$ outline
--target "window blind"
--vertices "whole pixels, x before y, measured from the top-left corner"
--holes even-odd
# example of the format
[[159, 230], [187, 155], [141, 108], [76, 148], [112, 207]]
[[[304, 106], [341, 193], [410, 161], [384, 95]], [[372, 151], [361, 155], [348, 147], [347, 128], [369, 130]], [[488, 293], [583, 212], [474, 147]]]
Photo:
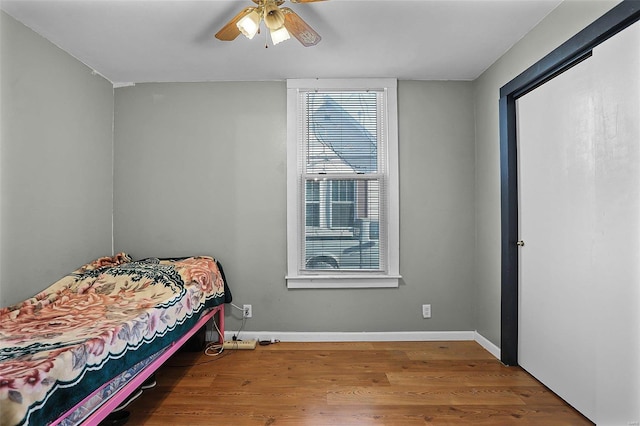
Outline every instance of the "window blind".
[[322, 269], [332, 269], [338, 272], [384, 271], [386, 267], [385, 215], [386, 207], [385, 195], [384, 116], [384, 91], [300, 91], [300, 127], [301, 153], [299, 160], [301, 194], [300, 213], [305, 232], [301, 237], [300, 270], [310, 272]]

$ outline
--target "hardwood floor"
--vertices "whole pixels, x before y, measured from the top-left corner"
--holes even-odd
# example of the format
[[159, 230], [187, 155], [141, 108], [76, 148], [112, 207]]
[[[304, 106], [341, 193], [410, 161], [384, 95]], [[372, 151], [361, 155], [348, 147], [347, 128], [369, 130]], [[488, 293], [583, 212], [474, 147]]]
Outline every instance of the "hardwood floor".
[[328, 425], [572, 425], [591, 425], [591, 423], [520, 368], [504, 366], [475, 342], [357, 342], [353, 343], [279, 343], [268, 346], [258, 346], [256, 350], [226, 351], [220, 356], [212, 358], [199, 353], [178, 353], [157, 372], [157, 387], [146, 391], [126, 409], [132, 413], [128, 425]]

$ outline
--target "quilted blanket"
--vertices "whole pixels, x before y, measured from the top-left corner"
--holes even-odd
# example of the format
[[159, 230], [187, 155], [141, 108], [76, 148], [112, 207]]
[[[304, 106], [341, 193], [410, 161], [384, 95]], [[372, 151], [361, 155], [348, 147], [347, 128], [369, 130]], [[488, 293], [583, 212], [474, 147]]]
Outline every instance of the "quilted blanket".
[[149, 259], [133, 262], [128, 255], [121, 253], [116, 256], [101, 258], [80, 268], [52, 285], [40, 294], [19, 304], [0, 310], [0, 425], [44, 425], [53, 421], [107, 381], [170, 344], [191, 328], [206, 309], [224, 303], [225, 284], [216, 261], [210, 257], [195, 257], [171, 260]]

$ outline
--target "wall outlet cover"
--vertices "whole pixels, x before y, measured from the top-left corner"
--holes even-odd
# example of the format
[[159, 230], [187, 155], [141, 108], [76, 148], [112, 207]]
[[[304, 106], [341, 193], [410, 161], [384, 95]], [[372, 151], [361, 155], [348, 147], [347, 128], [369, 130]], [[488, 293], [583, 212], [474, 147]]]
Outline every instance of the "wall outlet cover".
[[422, 312], [423, 318], [431, 318], [431, 305], [429, 304], [423, 304], [422, 307]]

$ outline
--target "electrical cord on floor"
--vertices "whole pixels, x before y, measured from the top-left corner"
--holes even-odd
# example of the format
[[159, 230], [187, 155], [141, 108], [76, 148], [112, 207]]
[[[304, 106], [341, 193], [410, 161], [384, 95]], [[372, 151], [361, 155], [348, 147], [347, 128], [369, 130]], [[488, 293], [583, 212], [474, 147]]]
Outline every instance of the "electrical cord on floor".
[[186, 368], [210, 363], [230, 355], [232, 351], [224, 351], [223, 345], [220, 343], [223, 339], [223, 334], [219, 327], [217, 322], [213, 320], [213, 324], [215, 328], [217, 335], [217, 342], [209, 342], [205, 347], [204, 351], [204, 355], [214, 358], [207, 361], [185, 364], [176, 364], [166, 363], [164, 367], [171, 368]]
[[216, 322], [217, 321], [213, 321], [214, 326], [217, 332], [218, 338], [218, 342], [211, 342], [207, 344], [204, 350], [204, 355], [212, 357], [218, 356], [223, 353], [224, 349], [223, 344], [218, 343], [223, 340], [223, 335]]
[[272, 339], [270, 340], [261, 340], [257, 343], [262, 346], [267, 346], [273, 344], [279, 343], [281, 341], [277, 339]]
[[[213, 357], [218, 356], [223, 353], [224, 349], [224, 345], [219, 342], [224, 340], [223, 334], [214, 320], [213, 322], [214, 326], [217, 332], [218, 338], [218, 342], [211, 342], [205, 347], [204, 351], [204, 355]], [[237, 332], [232, 338], [233, 341], [240, 341], [239, 337], [240, 333], [243, 329], [246, 323], [246, 318], [244, 315], [244, 309], [232, 303], [230, 305], [235, 308], [243, 312], [242, 319], [241, 327]]]

